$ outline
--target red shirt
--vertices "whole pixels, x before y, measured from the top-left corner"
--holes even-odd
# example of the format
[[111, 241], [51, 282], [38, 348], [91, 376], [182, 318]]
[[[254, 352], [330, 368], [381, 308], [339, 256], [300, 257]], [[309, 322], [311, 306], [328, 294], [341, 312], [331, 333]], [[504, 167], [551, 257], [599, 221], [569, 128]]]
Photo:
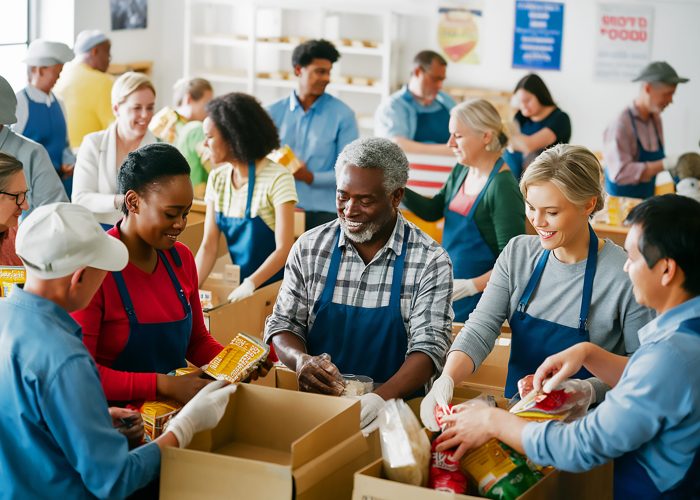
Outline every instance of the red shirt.
[[23, 266], [22, 262], [15, 252], [15, 240], [18, 227], [11, 227], [7, 231], [0, 233], [0, 266]]
[[[127, 344], [130, 329], [128, 319], [112, 273], [108, 273], [98, 291], [85, 309], [72, 313], [72, 317], [81, 325], [84, 343], [96, 361], [106, 397], [111, 401], [152, 400], [156, 398], [156, 374], [118, 371], [109, 368]], [[159, 259], [154, 272], [148, 274], [131, 263], [122, 271], [139, 323], [149, 323], [177, 321], [183, 318], [183, 309], [174, 287], [165, 267]], [[185, 245], [178, 242], [174, 245], [183, 263], [178, 268], [168, 251], [164, 253], [176, 275], [192, 308], [193, 326], [186, 357], [193, 365], [200, 366], [208, 363], [224, 348], [210, 334], [205, 325], [200, 303], [198, 288], [198, 277], [193, 255]], [[120, 238], [117, 226], [107, 232], [112, 236]]]

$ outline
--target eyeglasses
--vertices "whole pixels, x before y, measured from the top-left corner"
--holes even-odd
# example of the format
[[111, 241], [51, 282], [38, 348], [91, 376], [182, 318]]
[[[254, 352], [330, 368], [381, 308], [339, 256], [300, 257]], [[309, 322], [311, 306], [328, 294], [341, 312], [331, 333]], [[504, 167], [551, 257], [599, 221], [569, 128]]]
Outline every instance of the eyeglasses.
[[19, 208], [20, 207], [24, 204], [24, 203], [30, 190], [27, 190], [22, 192], [16, 193], [11, 193], [3, 191], [0, 191], [0, 194], [3, 194], [7, 196], [15, 198], [15, 202]]

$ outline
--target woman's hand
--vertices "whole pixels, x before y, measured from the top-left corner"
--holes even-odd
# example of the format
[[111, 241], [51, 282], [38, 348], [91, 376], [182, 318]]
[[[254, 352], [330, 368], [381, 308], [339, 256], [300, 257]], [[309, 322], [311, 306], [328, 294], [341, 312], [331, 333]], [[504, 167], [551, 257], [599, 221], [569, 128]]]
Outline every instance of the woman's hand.
[[271, 360], [267, 359], [257, 367], [249, 376], [244, 382], [251, 382], [256, 380], [259, 378], [265, 377], [272, 368], [274, 363]]
[[157, 375], [157, 387], [156, 389], [158, 394], [167, 398], [173, 399], [183, 404], [188, 402], [204, 387], [212, 381], [200, 377], [204, 372], [200, 369], [181, 376], [172, 376], [160, 374]]
[[550, 392], [563, 382], [578, 372], [583, 366], [586, 359], [589, 344], [584, 342], [575, 345], [559, 353], [547, 357], [537, 370], [534, 376], [533, 382], [534, 390], [539, 391]]
[[116, 407], [109, 407], [109, 413], [112, 419], [113, 426], [128, 439], [130, 449], [137, 447], [143, 442], [144, 430], [143, 420], [139, 411]]
[[439, 445], [436, 450], [441, 451], [456, 448], [453, 459], [458, 460], [468, 451], [482, 445], [496, 436], [496, 430], [493, 421], [494, 412], [504, 411], [492, 407], [479, 399], [468, 401], [452, 408], [452, 414], [443, 416], [442, 421], [447, 427], [437, 439]]

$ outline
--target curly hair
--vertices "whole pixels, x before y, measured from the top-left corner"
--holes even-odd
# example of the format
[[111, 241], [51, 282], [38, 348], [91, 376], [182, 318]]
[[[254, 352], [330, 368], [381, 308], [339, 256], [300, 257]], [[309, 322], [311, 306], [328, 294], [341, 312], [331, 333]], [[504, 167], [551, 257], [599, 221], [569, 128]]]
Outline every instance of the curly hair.
[[409, 164], [405, 154], [398, 145], [388, 139], [375, 137], [357, 139], [345, 146], [338, 157], [335, 166], [336, 178], [342, 168], [349, 164], [362, 168], [372, 168], [382, 170], [384, 175], [384, 187], [387, 194], [391, 194], [398, 189], [406, 187], [409, 171]]
[[277, 130], [273, 121], [257, 100], [253, 96], [243, 93], [234, 92], [213, 99], [207, 104], [206, 108], [210, 118], [226, 142], [230, 146], [233, 158], [237, 161], [245, 163], [259, 160], [280, 146]]
[[310, 40], [299, 45], [293, 50], [292, 57], [292, 67], [300, 66], [305, 67], [309, 65], [315, 59], [324, 59], [334, 63], [340, 58], [340, 54], [334, 45], [330, 42], [326, 40], [321, 39], [319, 40]]

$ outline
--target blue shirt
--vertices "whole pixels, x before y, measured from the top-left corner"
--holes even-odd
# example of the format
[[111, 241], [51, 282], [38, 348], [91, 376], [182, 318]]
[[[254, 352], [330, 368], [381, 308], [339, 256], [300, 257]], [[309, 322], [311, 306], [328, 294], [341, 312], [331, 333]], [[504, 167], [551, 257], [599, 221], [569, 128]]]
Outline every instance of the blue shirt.
[[330, 212], [336, 212], [335, 196], [336, 184], [334, 167], [337, 157], [346, 145], [358, 138], [359, 134], [354, 112], [345, 103], [334, 97], [325, 93], [318, 98], [305, 113], [294, 91], [289, 97], [281, 99], [269, 106], [267, 110], [278, 129], [281, 143], [289, 145], [294, 152], [314, 175], [314, 179], [311, 185], [296, 180], [296, 188], [299, 200], [298, 206], [304, 210]]
[[387, 138], [402, 137], [412, 140], [415, 135], [417, 127], [417, 117], [419, 113], [434, 113], [446, 108], [450, 110], [456, 105], [455, 101], [446, 93], [439, 91], [434, 101], [426, 106], [416, 101], [406, 85], [391, 95], [388, 100], [382, 103], [375, 113], [375, 136]]
[[0, 498], [44, 498], [48, 496], [66, 499], [94, 498], [123, 498], [155, 478], [160, 468], [160, 450], [156, 444], [150, 443], [129, 452], [127, 438], [114, 429], [95, 364], [81, 340], [80, 326], [57, 304], [15, 286], [8, 299], [0, 299], [0, 419]]
[[575, 472], [587, 470], [636, 449], [635, 456], [660, 491], [668, 491], [684, 478], [700, 445], [700, 371], [697, 364], [700, 359], [700, 335], [680, 326], [683, 321], [700, 317], [700, 297], [696, 297], [664, 313], [639, 330], [640, 347], [631, 357], [617, 385], [607, 393], [605, 400], [585, 417], [570, 424], [552, 422], [527, 424], [522, 436], [525, 453], [536, 463]]

